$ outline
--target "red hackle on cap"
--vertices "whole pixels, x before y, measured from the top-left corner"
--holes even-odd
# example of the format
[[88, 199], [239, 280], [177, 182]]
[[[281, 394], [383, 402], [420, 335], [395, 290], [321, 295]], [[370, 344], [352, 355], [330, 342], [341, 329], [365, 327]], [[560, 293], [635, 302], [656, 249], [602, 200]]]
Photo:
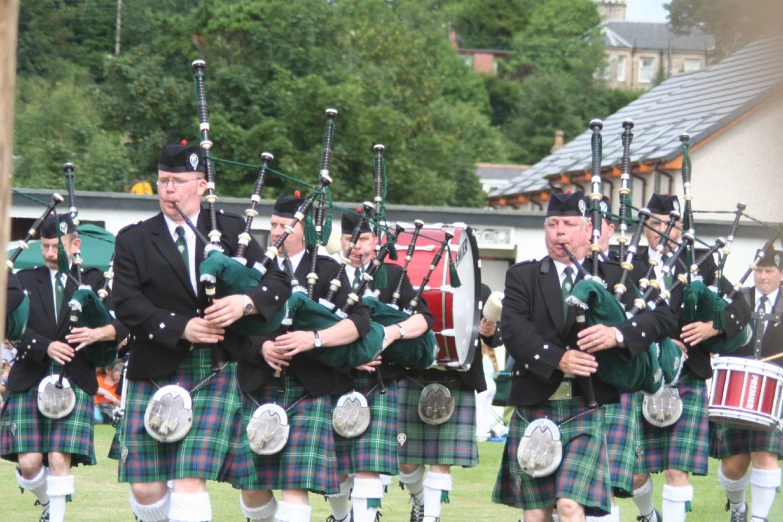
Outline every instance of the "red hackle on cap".
[[294, 190], [294, 196], [298, 198], [299, 197], [301, 197], [301, 195], [300, 191], [296, 190], [295, 192]]
[[182, 141], [181, 139], [181, 145], [183, 146], [187, 146], [188, 143], [187, 140], [183, 139]]

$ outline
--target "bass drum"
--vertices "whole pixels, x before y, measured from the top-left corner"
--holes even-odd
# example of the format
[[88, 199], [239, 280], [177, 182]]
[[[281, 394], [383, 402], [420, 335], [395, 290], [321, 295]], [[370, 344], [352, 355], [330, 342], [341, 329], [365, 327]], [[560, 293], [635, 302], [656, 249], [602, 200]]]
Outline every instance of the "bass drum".
[[[478, 343], [478, 327], [481, 314], [480, 307], [480, 265], [477, 243], [472, 228], [462, 223], [435, 225], [423, 227], [417, 240], [414, 254], [409, 262], [407, 274], [414, 288], [418, 290], [440, 245], [445, 239], [445, 232], [453, 234], [450, 245], [451, 257], [455, 264], [461, 285], [456, 289], [452, 284], [446, 250], [440, 263], [434, 270], [422, 295], [434, 317], [433, 331], [436, 337], [439, 349], [435, 365], [461, 370], [468, 370], [473, 362]], [[408, 226], [406, 234], [401, 234], [397, 245], [398, 251], [405, 252], [410, 242], [414, 228]], [[400, 302], [400, 309], [405, 309], [409, 303]], [[404, 256], [400, 256], [398, 264], [404, 264]]]

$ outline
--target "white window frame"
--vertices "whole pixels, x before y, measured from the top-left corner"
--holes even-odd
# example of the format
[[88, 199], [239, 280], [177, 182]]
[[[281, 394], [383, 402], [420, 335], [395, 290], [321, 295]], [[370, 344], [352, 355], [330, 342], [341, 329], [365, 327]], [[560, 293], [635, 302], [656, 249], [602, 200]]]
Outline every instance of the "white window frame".
[[[651, 83], [655, 77], [655, 58], [649, 57], [641, 57], [639, 60], [639, 68], [638, 79], [639, 83], [646, 84]], [[651, 62], [649, 67], [643, 67], [643, 63], [647, 61]], [[649, 71], [649, 77], [645, 74]]]
[[618, 56], [616, 64], [616, 80], [619, 82], [625, 82], [627, 74], [627, 61], [626, 56]]
[[[702, 66], [701, 64], [701, 60], [697, 58], [698, 59], [684, 59], [684, 67], [683, 71], [687, 73], [688, 72], [693, 72], [701, 70]], [[689, 63], [696, 66], [695, 68], [689, 67]]]

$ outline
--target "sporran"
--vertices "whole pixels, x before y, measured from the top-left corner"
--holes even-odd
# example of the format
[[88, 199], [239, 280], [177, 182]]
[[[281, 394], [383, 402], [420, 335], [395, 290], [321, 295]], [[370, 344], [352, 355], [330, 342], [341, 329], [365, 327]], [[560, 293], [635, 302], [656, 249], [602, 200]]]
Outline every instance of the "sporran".
[[528, 475], [535, 478], [548, 476], [557, 470], [562, 460], [563, 449], [560, 429], [555, 423], [546, 418], [534, 420], [528, 425], [520, 442], [517, 452], [517, 460], [522, 470]]
[[660, 391], [654, 394], [644, 394], [642, 411], [644, 417], [651, 425], [663, 428], [671, 425], [677, 422], [682, 414], [682, 400], [676, 386], [664, 386]]
[[192, 397], [188, 391], [177, 385], [167, 385], [158, 389], [150, 401], [145, 411], [144, 422], [145, 429], [151, 437], [163, 443], [176, 442], [184, 438], [191, 429], [193, 422], [193, 408]]
[[288, 441], [290, 428], [286, 411], [277, 404], [268, 403], [257, 407], [248, 423], [246, 430], [251, 450], [255, 453], [261, 455], [270, 455], [278, 453], [284, 448]]
[[371, 417], [371, 412], [366, 397], [358, 391], [352, 391], [341, 396], [338, 401], [336, 406], [333, 411], [333, 423], [334, 431], [343, 437], [348, 438], [353, 438], [361, 436], [367, 429], [370, 423]]
[[431, 383], [423, 388], [421, 394], [418, 405], [418, 413], [423, 422], [432, 425], [438, 425], [447, 422], [453, 414], [455, 407], [455, 400], [450, 391], [447, 387], [440, 383]]
[[37, 403], [40, 413], [46, 417], [52, 419], [60, 419], [65, 417], [73, 411], [76, 403], [76, 397], [68, 379], [63, 377], [61, 387], [57, 386], [59, 375], [51, 374], [40, 381], [38, 388], [38, 396]]

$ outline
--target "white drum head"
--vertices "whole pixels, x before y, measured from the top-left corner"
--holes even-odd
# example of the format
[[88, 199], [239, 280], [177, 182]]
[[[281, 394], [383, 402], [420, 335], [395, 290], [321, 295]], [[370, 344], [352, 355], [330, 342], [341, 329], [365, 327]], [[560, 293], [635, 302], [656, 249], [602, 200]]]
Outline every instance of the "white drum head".
[[[468, 370], [473, 361], [473, 357], [478, 341], [478, 326], [480, 318], [479, 306], [480, 302], [480, 276], [478, 266], [478, 254], [475, 239], [471, 227], [463, 229], [457, 245], [455, 262], [461, 286], [453, 290], [452, 313], [455, 346], [461, 366]], [[448, 274], [448, 264], [443, 273]]]
[[556, 471], [562, 460], [562, 447], [561, 434], [558, 426], [548, 419], [542, 418], [534, 421], [529, 424], [520, 442], [517, 452], [517, 460], [522, 470], [531, 477], [546, 477]]
[[51, 374], [40, 381], [38, 388], [38, 398], [37, 402], [39, 411], [46, 417], [52, 419], [57, 419], [64, 418], [72, 412], [75, 406], [76, 400], [75, 394], [67, 378], [63, 378], [62, 383], [62, 388], [55, 387], [59, 379], [59, 375]]
[[285, 446], [288, 440], [290, 428], [285, 410], [277, 404], [264, 404], [255, 410], [249, 422], [246, 430], [251, 450], [255, 453], [261, 455], [271, 455], [280, 452]]
[[161, 442], [175, 442], [184, 438], [192, 427], [193, 418], [192, 399], [190, 395], [184, 388], [174, 385], [168, 385], [158, 389], [150, 401], [146, 409], [144, 420], [145, 429], [152, 438]]
[[336, 405], [333, 411], [333, 426], [336, 433], [346, 438], [354, 438], [363, 434], [368, 427], [371, 420], [371, 414], [366, 397], [362, 394], [356, 391], [352, 391], [341, 396]]

